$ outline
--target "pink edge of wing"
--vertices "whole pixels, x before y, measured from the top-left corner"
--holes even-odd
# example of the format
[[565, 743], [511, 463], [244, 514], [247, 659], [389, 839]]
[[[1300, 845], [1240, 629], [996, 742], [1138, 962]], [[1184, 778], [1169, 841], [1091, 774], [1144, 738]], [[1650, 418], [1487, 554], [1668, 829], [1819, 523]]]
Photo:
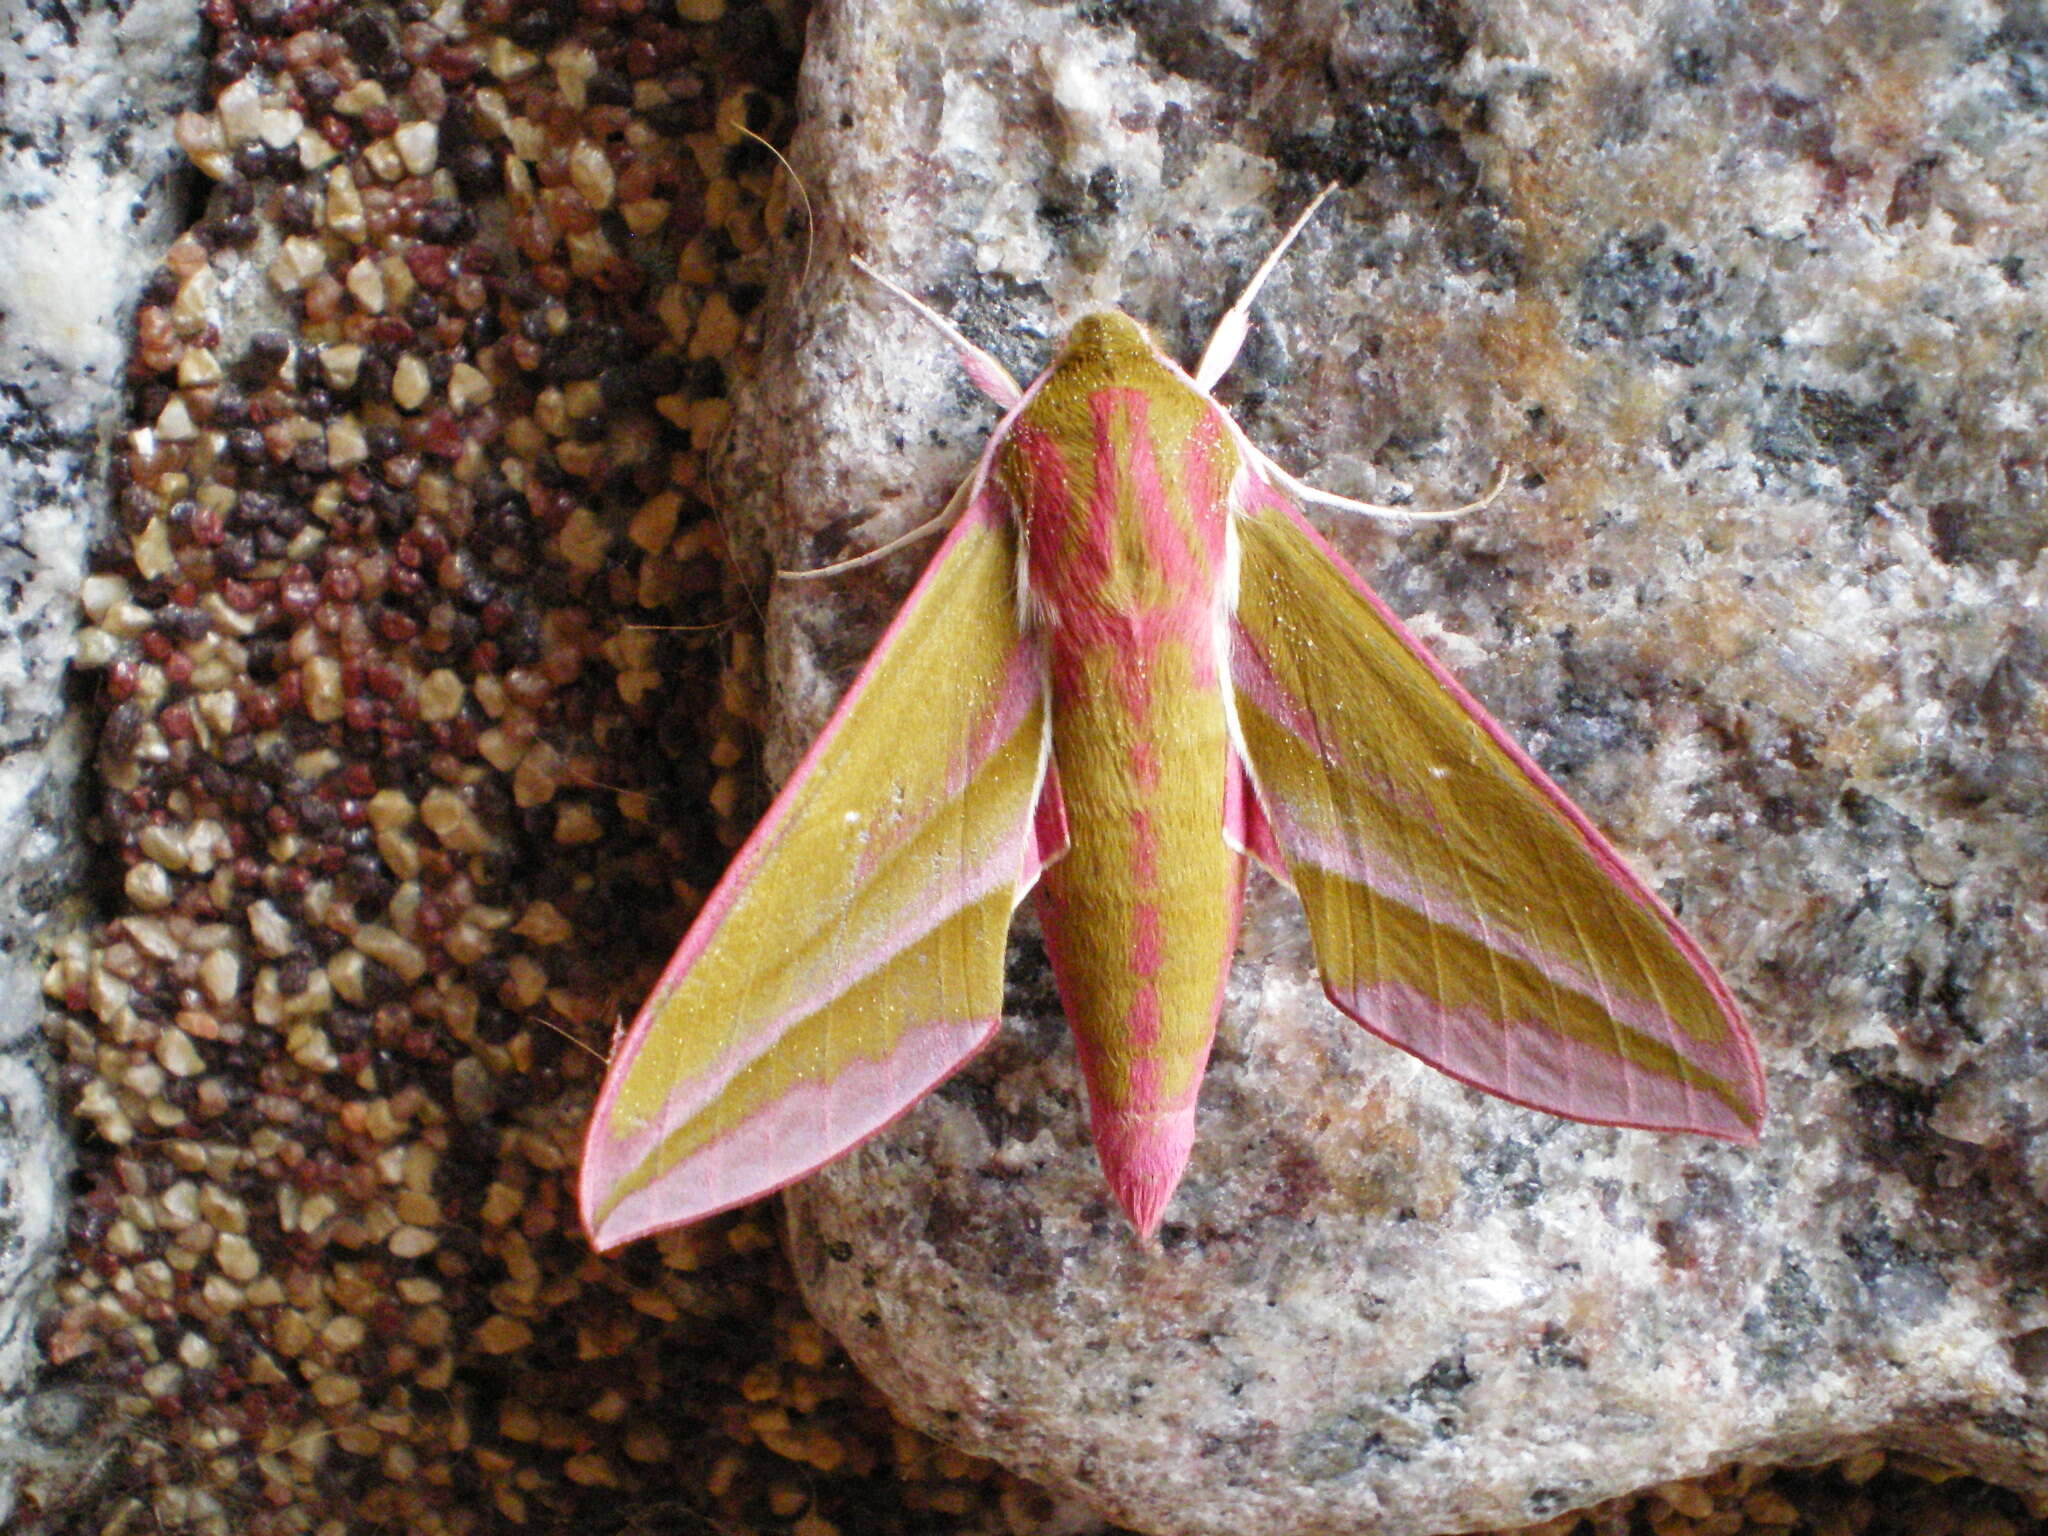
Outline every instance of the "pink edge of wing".
[[[849, 1064], [830, 1092], [819, 1087], [786, 1094], [784, 1102], [838, 1097], [843, 1082], [853, 1102], [869, 1104], [857, 1118], [867, 1122], [830, 1151], [817, 1154], [816, 1121], [767, 1113], [753, 1116], [730, 1140], [808, 1124], [802, 1164], [765, 1177], [758, 1165], [743, 1187], [733, 1180], [704, 1199], [678, 1198], [686, 1170], [704, 1171], [710, 1151], [684, 1160], [642, 1190], [621, 1200], [601, 1222], [595, 1215], [606, 1196], [680, 1120], [675, 1104], [627, 1137], [612, 1135], [613, 1106], [630, 1062], [656, 1027], [665, 1000], [716, 937], [731, 907], [794, 809], [792, 790], [814, 770], [866, 688], [873, 671], [865, 667], [714, 888], [612, 1056], [584, 1138], [578, 1182], [579, 1213], [595, 1248], [606, 1250], [648, 1233], [687, 1223], [766, 1195], [815, 1169], [892, 1122], [984, 1045], [1001, 1023], [1001, 1016], [928, 1026], [906, 1033], [891, 1056]], [[983, 488], [975, 493], [869, 655], [871, 660], [887, 651], [959, 541], [1001, 522], [1004, 511]], [[1034, 882], [1046, 856], [1040, 842], [1051, 826], [1036, 822], [1020, 841], [1016, 894], [1019, 901]], [[712, 1076], [722, 1086], [746, 1063], [725, 1062]], [[974, 471], [985, 486], [988, 457]], [[667, 1204], [653, 1196], [666, 1190]]]
[[[1572, 1039], [1539, 1019], [1505, 1020], [1488, 1012], [1450, 1008], [1421, 992], [1390, 982], [1347, 992], [1326, 982], [1326, 993], [1338, 1008], [1376, 1035], [1455, 1079], [1517, 1104], [1589, 1122], [1647, 1129], [1683, 1129], [1737, 1141], [1754, 1141], [1755, 1133], [1720, 1100], [1653, 1072], [1622, 1072], [1618, 1086], [1627, 1097], [1626, 1108], [1615, 1102], [1615, 1058]], [[1745, 1033], [1731, 1032], [1723, 1041], [1702, 1041], [1669, 1027], [1667, 1016], [1647, 1003], [1607, 995], [1599, 980], [1574, 964], [1472, 922], [1450, 904], [1415, 889], [1403, 873], [1360, 858], [1354, 849], [1322, 846], [1283, 818], [1288, 833], [1281, 839], [1315, 865], [1410, 907], [1438, 926], [1458, 931], [1526, 964], [1564, 989], [1603, 998], [1612, 1018], [1645, 1036], [1663, 1040], [1699, 1070], [1730, 1083], [1750, 1082], [1761, 1094], [1760, 1073]], [[1696, 954], [1680, 947], [1728, 1018], [1735, 1006]], [[1378, 1021], [1400, 1019], [1398, 1029]]]
[[[1718, 1099], [1656, 1074], [1638, 1072], [1626, 1075], [1630, 1108], [1617, 1112], [1612, 1092], [1600, 1086], [1614, 1076], [1612, 1058], [1554, 1030], [1540, 1020], [1503, 1021], [1494, 1014], [1449, 1008], [1430, 996], [1392, 982], [1346, 994], [1326, 985], [1325, 992], [1335, 1006], [1379, 1038], [1412, 1055], [1448, 1077], [1520, 1106], [1593, 1124], [1657, 1131], [1679, 1130], [1746, 1144], [1756, 1142], [1758, 1133]], [[1399, 1035], [1373, 1022], [1374, 1017], [1403, 1019]], [[1538, 1052], [1516, 1048], [1541, 1041], [1546, 1048]]]
[[[607, 1250], [641, 1236], [696, 1220], [762, 1197], [810, 1173], [885, 1128], [984, 1046], [1001, 1023], [1001, 1016], [926, 1027], [906, 1033], [895, 1052], [882, 1059], [858, 1059], [843, 1066], [830, 1085], [808, 1084], [789, 1091], [696, 1155], [683, 1159], [649, 1184], [620, 1200], [590, 1234], [595, 1247]], [[594, 1208], [592, 1181], [605, 1189], [638, 1159], [626, 1157], [620, 1170], [594, 1169], [592, 1153], [586, 1149], [583, 1202], [586, 1213]]]
[[[1599, 977], [1572, 961], [1510, 934], [1494, 930], [1465, 906], [1424, 887], [1395, 861], [1375, 858], [1349, 844], [1332, 843], [1291, 815], [1283, 804], [1275, 816], [1281, 830], [1277, 842], [1317, 868], [1339, 876], [1418, 913], [1434, 925], [1461, 934], [1526, 965], [1561, 988], [1590, 997], [1599, 996], [1614, 1019], [1641, 1034], [1662, 1035], [1670, 1021], [1661, 1010], [1643, 999], [1611, 996]], [[1263, 667], [1261, 658], [1251, 658], [1256, 668], [1244, 690], [1245, 696], [1265, 709], [1269, 687], [1277, 704], [1287, 702]], [[1695, 1064], [1726, 1078], [1740, 1059], [1726, 1055], [1717, 1056], [1701, 1042], [1687, 1041], [1698, 1050], [1688, 1055]]]
[[[1578, 1060], [1597, 1065], [1588, 1082], [1614, 1075], [1611, 1057], [1568, 1039], [1540, 1021], [1504, 1022], [1490, 1015], [1470, 1016], [1395, 984], [1346, 996], [1325, 984], [1331, 1002], [1368, 1031], [1450, 1077], [1514, 1104], [1592, 1123], [1637, 1129], [1683, 1130], [1744, 1144], [1756, 1142], [1759, 1132], [1716, 1098], [1647, 1073], [1627, 1073], [1627, 1092], [1641, 1115], [1616, 1113], [1609, 1094], [1603, 1104], [1577, 1103], [1570, 1072], [1544, 1071], [1545, 1092], [1531, 1092], [1534, 1062], [1511, 1045], [1517, 1033], [1558, 1043], [1547, 1065], [1556, 1070]], [[1253, 512], [1278, 513], [1334, 566], [1464, 713], [1474, 721], [1578, 835], [1601, 872], [1633, 902], [1656, 917], [1675, 947], [1710, 994], [1728, 1028], [1722, 1041], [1699, 1041], [1674, 1028], [1659, 1033], [1702, 1070], [1744, 1090], [1744, 1100], [1760, 1124], [1766, 1100], [1765, 1081], [1755, 1046], [1727, 985], [1690, 935], [1569, 797], [1420, 641], [1284, 494], [1254, 470], [1245, 477]], [[1347, 855], [1317, 862], [1333, 872], [1385, 890], [1387, 872], [1345, 867], [1361, 863]], [[1267, 673], [1264, 685], [1275, 692], [1276, 719], [1286, 719], [1298, 707]], [[1398, 1034], [1372, 1015], [1426, 1024], [1432, 1039], [1418, 1039], [1418, 1028], [1406, 1024]], [[1257, 808], [1285, 846], [1284, 825], [1262, 801]], [[1441, 914], [1425, 905], [1424, 914], [1441, 921]]]
[[[598, 1136], [598, 1126], [609, 1124], [613, 1087], [666, 1004], [674, 962], [641, 1011], [601, 1095], [586, 1138], [580, 1194], [586, 1225], [605, 1247], [656, 1228], [679, 1225], [764, 1195], [805, 1174], [884, 1127], [979, 1049], [1000, 1024], [1000, 1016], [932, 1024], [905, 1033], [895, 1051], [881, 1057], [854, 1058], [830, 1084], [794, 1089], [710, 1148], [675, 1165], [649, 1186], [669, 1192], [662, 1218], [623, 1236], [610, 1237], [618, 1210], [648, 1203], [640, 1195], [625, 1197], [601, 1223], [589, 1219], [612, 1188], [647, 1159], [677, 1129], [710, 1105], [737, 1076], [774, 1046], [786, 1031], [966, 907], [1007, 886], [1017, 898], [1035, 882], [1040, 866], [1036, 836], [1023, 836], [1012, 861], [997, 860], [961, 873], [945, 892], [868, 951], [873, 964], [833, 976], [816, 996], [803, 997], [664, 1099], [661, 1112], [625, 1135]], [[778, 1128], [808, 1153], [798, 1159], [757, 1153], [758, 1162], [722, 1155], [729, 1144], [762, 1145], [753, 1128], [765, 1124]], [[801, 1102], [816, 1111], [783, 1117], [779, 1104]], [[688, 1173], [707, 1181], [701, 1188], [691, 1185]]]

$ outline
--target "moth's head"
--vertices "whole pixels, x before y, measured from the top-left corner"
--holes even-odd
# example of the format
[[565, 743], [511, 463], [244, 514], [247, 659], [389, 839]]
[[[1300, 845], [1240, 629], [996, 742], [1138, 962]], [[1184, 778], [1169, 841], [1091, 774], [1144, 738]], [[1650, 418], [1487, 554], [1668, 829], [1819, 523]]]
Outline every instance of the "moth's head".
[[1104, 310], [1085, 315], [1072, 326], [1053, 368], [1054, 374], [1100, 382], [1138, 383], [1158, 370], [1171, 368], [1164, 354], [1145, 327], [1119, 311]]
[[1139, 323], [1119, 311], [1101, 310], [1085, 315], [1072, 326], [1067, 336], [1061, 357], [1113, 356], [1120, 354], [1151, 355], [1157, 349], [1149, 334]]

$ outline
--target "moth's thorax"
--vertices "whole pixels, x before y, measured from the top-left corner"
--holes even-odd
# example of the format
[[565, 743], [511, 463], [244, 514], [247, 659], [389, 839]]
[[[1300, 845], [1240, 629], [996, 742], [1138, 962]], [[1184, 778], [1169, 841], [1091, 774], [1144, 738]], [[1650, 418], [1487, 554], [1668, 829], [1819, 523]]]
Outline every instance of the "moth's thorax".
[[1033, 599], [1054, 622], [1109, 623], [1168, 608], [1210, 607], [1225, 555], [1225, 503], [1240, 458], [1219, 410], [1169, 361], [1139, 324], [1118, 312], [1087, 315], [1073, 327], [1057, 360], [1037, 385], [998, 453], [996, 471], [1024, 526]]

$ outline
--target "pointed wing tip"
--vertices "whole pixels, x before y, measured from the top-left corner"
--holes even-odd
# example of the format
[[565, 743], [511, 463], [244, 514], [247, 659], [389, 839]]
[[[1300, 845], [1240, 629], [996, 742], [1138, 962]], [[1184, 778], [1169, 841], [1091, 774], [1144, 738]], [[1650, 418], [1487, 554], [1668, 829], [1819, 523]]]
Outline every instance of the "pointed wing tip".
[[587, 1240], [594, 1251], [601, 1254], [613, 1251], [623, 1246], [634, 1234], [621, 1230], [621, 1224], [612, 1219], [611, 1213], [594, 1207], [587, 1197], [579, 1200], [579, 1219]]
[[1392, 1027], [1375, 1008], [1322, 975], [1327, 1002], [1369, 1034], [1470, 1089], [1532, 1111], [1589, 1125], [1662, 1134], [1691, 1134], [1742, 1146], [1758, 1145], [1767, 1111], [1767, 1089], [1753, 1039], [1737, 1014], [1725, 1012], [1731, 1056], [1722, 1075], [1703, 1074], [1681, 1086], [1678, 1079], [1665, 1080], [1662, 1096], [1642, 1092], [1646, 1079], [1636, 1078], [1633, 1092], [1626, 1075], [1612, 1076], [1590, 1088], [1585, 1076], [1542, 1084], [1501, 1073], [1498, 1062], [1490, 1065]]
[[597, 1161], [587, 1148], [579, 1175], [577, 1197], [579, 1221], [593, 1249], [601, 1254], [620, 1248], [636, 1234], [622, 1230], [624, 1225], [616, 1220], [616, 1203], [610, 1198], [616, 1182], [605, 1176]]
[[[629, 1189], [623, 1188], [639, 1164], [587, 1147], [578, 1182], [578, 1214], [583, 1229], [595, 1252], [608, 1253], [640, 1239], [697, 1223], [765, 1196], [781, 1185], [712, 1191], [663, 1179]], [[708, 1203], [722, 1196], [722, 1203]]]
[[676, 1214], [665, 1213], [650, 1218], [645, 1212], [636, 1212], [607, 1188], [593, 1193], [587, 1191], [579, 1197], [579, 1215], [585, 1234], [593, 1250], [601, 1254], [612, 1253], [637, 1240], [694, 1223], [717, 1212], [692, 1210]]
[[1737, 1146], [1752, 1147], [1760, 1145], [1766, 1111], [1764, 1099], [1760, 1094], [1744, 1103], [1736, 1115], [1734, 1125], [1724, 1128], [1702, 1128], [1702, 1133]]
[[1760, 1088], [1734, 1105], [1718, 1099], [1712, 1100], [1713, 1112], [1632, 1117], [1625, 1113], [1575, 1112], [1544, 1103], [1527, 1102], [1480, 1084], [1468, 1085], [1536, 1111], [1599, 1126], [1669, 1135], [1696, 1135], [1735, 1146], [1753, 1147], [1761, 1143], [1765, 1106]]
[[[1768, 1110], [1768, 1090], [1754, 1037], [1730, 1000], [1722, 1012], [1735, 1058], [1734, 1069], [1724, 1080], [1729, 1091], [1728, 1099], [1715, 1098], [1719, 1114], [1712, 1117], [1715, 1123], [1686, 1128], [1736, 1146], [1753, 1147], [1760, 1143]], [[1699, 962], [1716, 990], [1726, 992], [1719, 978], [1703, 961]]]
[[709, 1212], [693, 1211], [650, 1213], [645, 1198], [637, 1199], [622, 1189], [633, 1170], [634, 1163], [599, 1145], [597, 1128], [594, 1124], [585, 1145], [577, 1186], [578, 1219], [593, 1249], [600, 1254], [612, 1252], [638, 1239], [674, 1227], [690, 1224]]

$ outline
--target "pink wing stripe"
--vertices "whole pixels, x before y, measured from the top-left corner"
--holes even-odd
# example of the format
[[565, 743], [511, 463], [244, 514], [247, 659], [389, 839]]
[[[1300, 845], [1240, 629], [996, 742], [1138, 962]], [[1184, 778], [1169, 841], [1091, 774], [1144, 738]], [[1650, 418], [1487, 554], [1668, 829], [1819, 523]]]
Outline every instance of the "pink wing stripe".
[[976, 727], [965, 749], [949, 766], [947, 786], [948, 797], [963, 794], [985, 762], [1016, 734], [1034, 707], [1045, 700], [1045, 672], [1034, 646], [1021, 642], [1011, 655], [1001, 693], [997, 697], [994, 708]]
[[[825, 1164], [899, 1117], [989, 1040], [1001, 1022], [1000, 1017], [933, 1024], [907, 1033], [888, 1057], [845, 1062], [830, 1084], [805, 1084], [782, 1095], [702, 1151], [675, 1164], [653, 1182], [621, 1199], [592, 1234], [598, 1248], [608, 1249], [649, 1233], [695, 1220], [761, 1197]], [[618, 1161], [621, 1169], [633, 1167], [638, 1155], [629, 1154]]]
[[1440, 835], [1444, 830], [1434, 806], [1398, 781], [1345, 754], [1342, 743], [1326, 738], [1308, 707], [1278, 680], [1266, 655], [1240, 623], [1233, 619], [1231, 626], [1231, 666], [1233, 690], [1292, 735], [1312, 746], [1319, 760], [1339, 768], [1369, 787], [1378, 798], [1424, 823]]
[[[1730, 1140], [1753, 1141], [1755, 1132], [1716, 1096], [1659, 1074], [1619, 1070], [1610, 1055], [1561, 1034], [1539, 1020], [1505, 1020], [1487, 1011], [1453, 1009], [1427, 994], [1392, 981], [1341, 993], [1328, 988], [1332, 1002], [1376, 1035], [1457, 1080], [1522, 1106], [1602, 1124], [1657, 1130], [1681, 1125]], [[1397, 1017], [1404, 1023], [1398, 1035], [1370, 1022]], [[1740, 1080], [1739, 1062], [1731, 1080]]]
[[[1695, 1066], [1734, 1082], [1742, 1077], [1747, 1059], [1732, 1041], [1701, 1041], [1673, 1028], [1668, 1012], [1647, 999], [1616, 992], [1611, 978], [1594, 974], [1564, 956], [1491, 925], [1467, 901], [1423, 885], [1405, 865], [1350, 843], [1336, 842], [1320, 835], [1295, 816], [1290, 805], [1281, 801], [1269, 812], [1278, 844], [1299, 860], [1361, 885], [1420, 914], [1433, 925], [1462, 934], [1527, 965], [1557, 986], [1598, 1001], [1617, 1022], [1665, 1042]], [[1244, 659], [1257, 659], [1254, 641], [1238, 629], [1238, 674], [1245, 675]], [[1425, 1052], [1433, 1063], [1439, 1059], [1434, 1051]]]
[[[1011, 654], [1002, 688], [991, 711], [976, 723], [966, 746], [949, 762], [944, 795], [949, 802], [966, 791], [983, 765], [1016, 734], [1034, 704], [1044, 698], [1045, 680], [1041, 664], [1029, 645], [1019, 644]], [[929, 819], [905, 818], [895, 824], [893, 838], [874, 834], [864, 843], [857, 867], [856, 885], [865, 884], [870, 875], [888, 865], [906, 844], [911, 843], [929, 827]], [[1034, 870], [1018, 889], [1019, 900], [1035, 878]], [[660, 996], [668, 981], [666, 972], [655, 994]]]
[[[786, 787], [728, 867], [651, 992], [611, 1065], [591, 1119], [580, 1176], [586, 1212], [680, 1126], [702, 1111], [742, 1070], [773, 1047], [789, 1028], [988, 892], [1008, 885], [1020, 899], [1037, 871], [1031, 820], [1021, 823], [1014, 846], [995, 850], [980, 868], [956, 868], [934, 887], [932, 901], [904, 913], [898, 925], [858, 936], [849, 961], [813, 977], [804, 994], [690, 1081], [676, 1083], [658, 1113], [629, 1134], [620, 1136], [613, 1103], [670, 995], [717, 937], [733, 906], [801, 803]], [[930, 1025], [906, 1035], [890, 1058], [860, 1068], [859, 1093], [896, 1096], [882, 1120], [866, 1109], [851, 1117], [875, 1129], [959, 1065], [1001, 1022], [995, 1019]], [[986, 481], [986, 460], [976, 472], [982, 481], [827, 725], [791, 774], [788, 786], [801, 785], [834, 742], [884, 657], [958, 547], [969, 538], [1007, 532], [1007, 511]], [[1029, 687], [1043, 687], [1036, 658], [1020, 644], [993, 720], [975, 735], [976, 746], [993, 753], [1015, 731], [1029, 705]], [[732, 1170], [736, 1188], [745, 1158], [709, 1147], [615, 1207], [600, 1230], [608, 1247], [628, 1208], [653, 1212], [660, 1203], [651, 1192], [662, 1188], [674, 1196], [689, 1186], [684, 1170], [705, 1167], [709, 1158]], [[750, 1192], [733, 1196], [732, 1204], [779, 1187], [757, 1171]], [[643, 1232], [691, 1218], [671, 1213], [634, 1229]], [[766, 1110], [751, 1123], [796, 1126]], [[827, 1158], [810, 1156], [786, 1178], [794, 1178]], [[842, 1148], [869, 1132], [852, 1133]]]
[[[907, 920], [890, 927], [859, 935], [845, 964], [833, 966], [810, 978], [806, 990], [700, 1073], [677, 1083], [663, 1101], [662, 1113], [628, 1136], [606, 1138], [606, 1158], [615, 1157], [621, 1169], [630, 1168], [671, 1134], [709, 1106], [742, 1071], [770, 1051], [791, 1027], [810, 1017], [872, 973], [880, 969], [977, 900], [997, 890], [1022, 891], [1031, 841], [1027, 840], [1002, 852], [977, 869], [951, 869], [933, 888], [929, 902], [901, 914]], [[659, 990], [643, 1008], [643, 1018], [658, 1015], [664, 993]]]
[[[1732, 995], [1692, 938], [1564, 792], [1415, 637], [1400, 619], [1306, 519], [1292, 501], [1254, 470], [1244, 476], [1243, 492], [1248, 513], [1280, 516], [1339, 571], [1403, 646], [1578, 835], [1597, 867], [1626, 897], [1656, 917], [1673, 944], [1709, 992], [1722, 1016], [1734, 1024], [1725, 1043], [1703, 1043], [1672, 1027], [1659, 1009], [1652, 1012], [1658, 1023], [1651, 1031], [1690, 1061], [1730, 1083], [1747, 1085], [1752, 1102], [1763, 1103], [1763, 1071]], [[1299, 703], [1283, 692], [1260, 657], [1257, 666], [1234, 680], [1263, 708], [1285, 709], [1272, 717], [1284, 724], [1300, 711]], [[1434, 1051], [1426, 1051], [1365, 1018], [1362, 1000], [1355, 1009], [1332, 994], [1333, 1000], [1388, 1043], [1410, 1050], [1453, 1077], [1465, 1077]], [[1331, 871], [1377, 886], [1368, 871], [1344, 869], [1321, 848], [1310, 858]], [[1553, 1107], [1489, 1082], [1481, 1085], [1501, 1096], [1539, 1108]], [[1727, 1133], [1733, 1140], [1754, 1140], [1754, 1129], [1738, 1123]], [[1717, 1100], [1707, 1119], [1722, 1124], [1733, 1118]], [[1237, 657], [1257, 657], [1257, 651], [1240, 632]], [[1644, 1103], [1657, 1095], [1631, 1087], [1627, 1091]], [[1611, 1107], [1586, 1117], [1598, 1121], [1613, 1119]], [[1597, 987], [1586, 994], [1608, 1001], [1610, 992]], [[1601, 1076], [1611, 1080], [1616, 1074], [1610, 1060]], [[1443, 921], [1437, 910], [1422, 908], [1432, 921]], [[1500, 1020], [1490, 1026], [1495, 1035], [1502, 1033]], [[1312, 728], [1303, 739], [1319, 741]], [[1378, 1017], [1403, 1018], [1399, 1012]]]
[[1413, 635], [1398, 617], [1323, 538], [1288, 498], [1255, 473], [1248, 479], [1264, 512], [1277, 512], [1335, 566], [1402, 644], [1456, 703], [1516, 765], [1558, 813], [1577, 831], [1600, 870], [1631, 897], [1657, 915], [1691, 965], [1696, 968], [1731, 1018], [1739, 1012], [1709, 962], [1659, 900], [1639, 879], [1604, 837], [1542, 769]]
[[[938, 549], [871, 653], [870, 661], [841, 700], [827, 726], [812, 743], [786, 782], [793, 785], [807, 777], [841, 731], [854, 703], [864, 694], [873, 674], [873, 660], [887, 653], [900, 630], [906, 627], [929, 586], [937, 580], [955, 546], [1001, 525], [1007, 514], [984, 483]], [[773, 847], [796, 804], [787, 794], [778, 797], [734, 858], [704, 904], [685, 939], [660, 976], [641, 1018], [652, 1018], [656, 1003], [679, 981], [714, 938], [733, 902], [751, 881], [755, 864]], [[616, 1083], [621, 1073], [608, 1074], [607, 1085]], [[601, 1099], [597, 1113], [601, 1117], [607, 1105]]]

